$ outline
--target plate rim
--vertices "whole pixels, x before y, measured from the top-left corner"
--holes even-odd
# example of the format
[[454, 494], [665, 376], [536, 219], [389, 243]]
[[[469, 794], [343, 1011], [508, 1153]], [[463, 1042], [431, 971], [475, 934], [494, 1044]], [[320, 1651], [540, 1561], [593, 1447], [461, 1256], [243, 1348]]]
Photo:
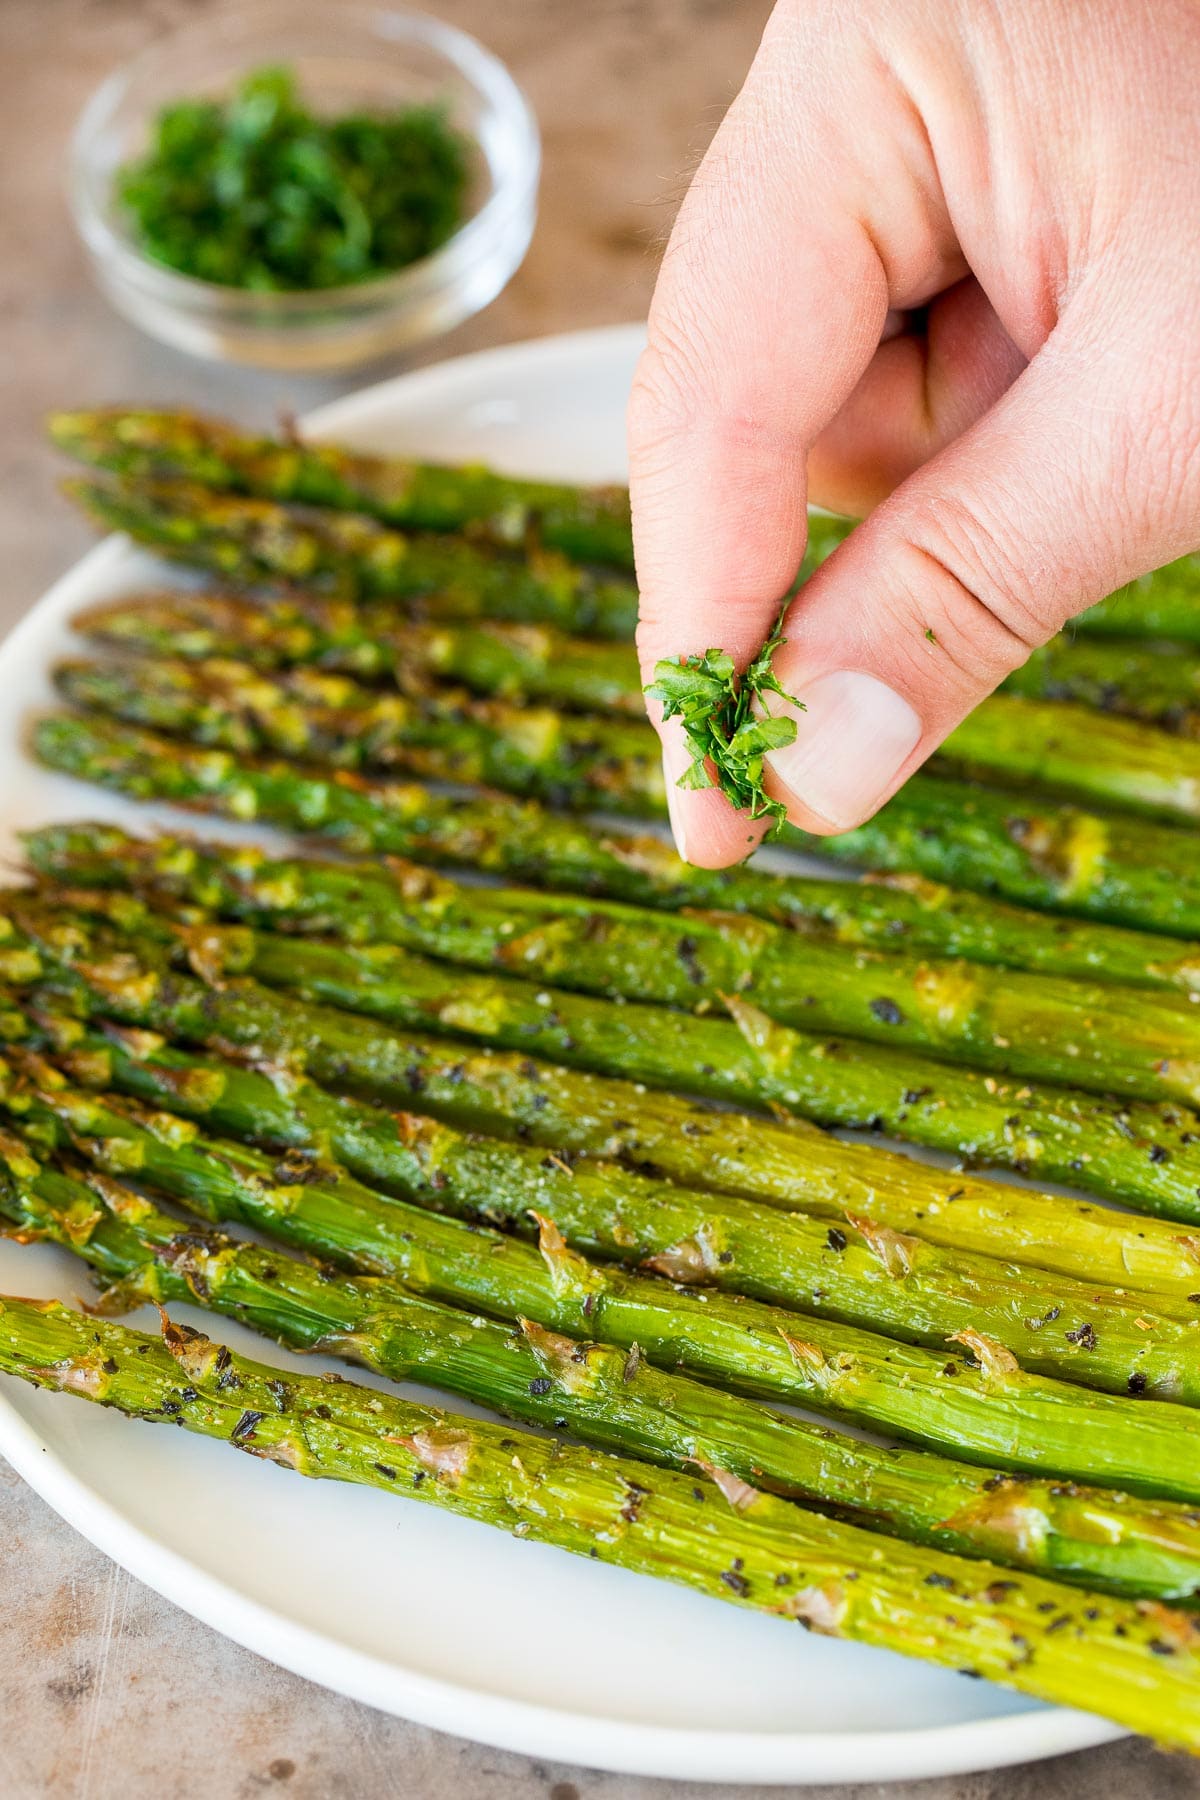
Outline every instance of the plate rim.
[[[909, 1730], [811, 1732], [704, 1730], [619, 1719], [503, 1696], [355, 1649], [256, 1599], [159, 1540], [151, 1529], [135, 1524], [44, 1441], [37, 1428], [0, 1392], [0, 1454], [59, 1517], [124, 1569], [185, 1612], [242, 1646], [292, 1673], [391, 1715], [515, 1753], [626, 1774], [695, 1781], [799, 1786], [952, 1776], [1046, 1759], [1114, 1741], [1128, 1733], [1096, 1716], [1055, 1707]], [[307, 413], [302, 422], [317, 437], [342, 429], [342, 418], [386, 408], [392, 396], [502, 372], [533, 358], [543, 363], [631, 351], [644, 339], [644, 324], [629, 323], [555, 334], [473, 352], [393, 376], [338, 397]], [[126, 539], [115, 533], [96, 545], [61, 575], [0, 642], [0, 671], [75, 586], [126, 555]]]

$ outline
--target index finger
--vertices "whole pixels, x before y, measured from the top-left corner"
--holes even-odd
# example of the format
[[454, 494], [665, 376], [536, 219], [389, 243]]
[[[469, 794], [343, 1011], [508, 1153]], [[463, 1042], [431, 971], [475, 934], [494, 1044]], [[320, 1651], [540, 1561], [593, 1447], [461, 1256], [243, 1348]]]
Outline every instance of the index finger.
[[[914, 305], [956, 273], [943, 247], [952, 234], [909, 168], [911, 121], [896, 119], [894, 212], [912, 211], [888, 235], [911, 246], [908, 269], [886, 270], [867, 222], [877, 198], [864, 184], [847, 128], [848, 115], [861, 128], [862, 106], [874, 103], [873, 133], [887, 135], [895, 98], [847, 93], [834, 68], [839, 58], [811, 21], [786, 6], [775, 13], [747, 81], [702, 164], [675, 225], [651, 309], [648, 346], [638, 368], [629, 414], [632, 500], [641, 604], [638, 644], [646, 683], [659, 659], [723, 647], [743, 668], [765, 641], [805, 550], [807, 497], [804, 465], [810, 446], [849, 396], [878, 345], [890, 304]], [[688, 758], [669, 725], [664, 732], [666, 770], [677, 834], [691, 860], [716, 866], [745, 855], [748, 823], [714, 793], [682, 793], [675, 784]], [[808, 71], [800, 93], [793, 70]]]

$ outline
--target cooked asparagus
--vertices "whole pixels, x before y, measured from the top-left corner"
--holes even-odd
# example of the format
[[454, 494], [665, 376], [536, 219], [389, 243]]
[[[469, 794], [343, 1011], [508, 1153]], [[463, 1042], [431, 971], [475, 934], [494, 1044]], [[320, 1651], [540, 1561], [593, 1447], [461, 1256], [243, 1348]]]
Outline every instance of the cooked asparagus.
[[[367, 624], [345, 604], [313, 602], [305, 609], [287, 600], [272, 608], [217, 595], [165, 595], [103, 607], [76, 622], [85, 633], [105, 642], [164, 659], [239, 661], [261, 672], [311, 666], [365, 676], [386, 673], [458, 681], [481, 695], [553, 702], [568, 708], [639, 715], [645, 702], [633, 647], [580, 640], [547, 629], [484, 622], [467, 625]], [[1200, 753], [1175, 740], [1188, 732], [1189, 716], [1200, 720], [1200, 677], [1189, 662], [1106, 644], [1072, 646], [1058, 641], [1037, 653], [1005, 686], [1008, 691], [983, 702], [945, 741], [935, 761], [948, 771], [1033, 785], [1168, 820], [1200, 817]], [[1100, 723], [1078, 706], [1059, 703], [1082, 699], [1119, 716]], [[320, 612], [335, 615], [325, 627], [318, 623]], [[1195, 714], [1181, 701], [1181, 682]]]
[[74, 619], [75, 629], [100, 643], [161, 657], [242, 659], [261, 672], [306, 666], [367, 678], [448, 679], [481, 693], [507, 699], [547, 700], [575, 710], [623, 712], [641, 718], [645, 707], [636, 655], [631, 645], [571, 637], [551, 627], [480, 620], [470, 624], [400, 619], [391, 605], [356, 606], [342, 601], [295, 597], [255, 602], [232, 595], [166, 591], [98, 605]]
[[312, 442], [294, 432], [280, 439], [246, 433], [233, 425], [189, 413], [109, 408], [55, 413], [48, 422], [54, 444], [79, 460], [129, 478], [177, 477], [260, 498], [365, 513], [402, 528], [443, 532], [464, 530], [505, 547], [539, 541], [576, 558], [633, 566], [628, 490], [620, 486], [588, 487], [522, 479], [477, 464], [457, 467], [366, 454], [335, 445]]
[[[254, 753], [281, 752], [349, 768], [402, 768], [425, 776], [489, 782], [512, 792], [552, 797], [556, 804], [577, 808], [600, 804], [642, 817], [665, 812], [656, 736], [643, 722], [468, 698], [457, 690], [429, 689], [415, 695], [384, 694], [342, 676], [303, 667], [269, 675], [244, 662], [217, 659], [193, 663], [177, 658], [115, 664], [78, 659], [61, 664], [55, 674], [60, 690], [78, 705], [213, 746]], [[1061, 793], [1164, 819], [1187, 821], [1200, 817], [1200, 747], [1137, 721], [1097, 717], [1079, 708], [995, 695], [953, 732], [938, 754], [940, 766], [994, 779], [1034, 782]]]
[[208, 1221], [244, 1223], [347, 1269], [394, 1279], [429, 1298], [571, 1334], [587, 1329], [667, 1370], [681, 1368], [752, 1396], [797, 1402], [951, 1451], [958, 1458], [1089, 1479], [1194, 1501], [1200, 1470], [1193, 1411], [1170, 1400], [1141, 1401], [1023, 1372], [1004, 1346], [971, 1328], [963, 1351], [929, 1351], [815, 1315], [805, 1317], [759, 1302], [591, 1263], [566, 1245], [555, 1224], [542, 1215], [539, 1248], [492, 1230], [384, 1199], [331, 1165], [308, 1156], [262, 1157], [223, 1140], [208, 1146], [167, 1115], [116, 1113], [112, 1102], [58, 1092], [54, 1108], [26, 1095], [19, 1116], [23, 1129], [74, 1143], [92, 1163], [166, 1193]]
[[1200, 818], [1200, 745], [1135, 719], [1096, 715], [1082, 707], [996, 694], [971, 713], [947, 738], [935, 757], [937, 767], [985, 780], [1024, 784], [1112, 808], [1170, 821], [1194, 821]]
[[[529, 1217], [547, 1217], [571, 1247], [651, 1269], [677, 1283], [705, 1285], [933, 1347], [976, 1333], [1002, 1345], [1026, 1369], [1115, 1393], [1135, 1392], [1200, 1405], [1200, 1357], [1194, 1323], [1198, 1307], [1089, 1285], [961, 1251], [952, 1251], [860, 1221], [837, 1231], [803, 1213], [766, 1212], [751, 1202], [711, 1196], [582, 1164], [566, 1171], [508, 1145], [470, 1144], [444, 1124], [415, 1120], [401, 1122], [417, 1171], [408, 1192], [423, 1204], [521, 1227]], [[136, 1170], [140, 1182], [209, 1208], [220, 1184], [235, 1191], [241, 1216], [292, 1241], [293, 1229], [276, 1216], [301, 1204], [293, 1191], [256, 1199], [279, 1175], [269, 1156], [212, 1139], [172, 1119], [161, 1131], [158, 1117], [132, 1102], [48, 1082], [35, 1076], [34, 1092], [0, 1084], [0, 1104], [34, 1120], [60, 1119], [79, 1153], [116, 1175]], [[351, 1177], [347, 1199], [310, 1167], [292, 1171], [283, 1188], [304, 1187], [313, 1214], [348, 1206], [352, 1223], [304, 1246], [379, 1271], [398, 1273], [392, 1239], [401, 1233], [411, 1259], [414, 1228], [394, 1201], [381, 1212], [373, 1194]]]
[[[448, 1053], [434, 1041], [411, 1039], [411, 1108], [471, 1130], [543, 1145], [561, 1156], [587, 1156], [693, 1187], [801, 1209], [842, 1226], [846, 1214], [941, 1244], [1017, 1261], [1093, 1283], [1189, 1300], [1200, 1278], [1200, 1244], [1170, 1224], [1113, 1213], [1082, 1201], [940, 1171], [881, 1149], [844, 1143], [797, 1121], [778, 1122], [704, 1108], [624, 1083], [509, 1056]], [[24, 1001], [0, 995], [0, 1041], [45, 1050], [82, 1085], [118, 1091], [275, 1151], [328, 1149], [369, 1185], [402, 1194], [413, 1189], [414, 1154], [397, 1133], [394, 1112], [348, 1096], [335, 1097], [293, 1070], [284, 1085], [253, 1068], [171, 1047], [157, 1033], [105, 1024], [99, 994], [80, 981], [71, 988], [69, 1014], [44, 992]], [[88, 1029], [79, 1014], [90, 1015], [102, 1028]]]
[[548, 895], [524, 889], [480, 889], [399, 862], [376, 878], [343, 865], [267, 858], [253, 849], [189, 846], [181, 860], [168, 840], [156, 850], [105, 830], [96, 844], [72, 856], [70, 842], [58, 831], [34, 861], [69, 883], [95, 869], [106, 885], [138, 888], [157, 900], [179, 898], [255, 926], [329, 936], [354, 943], [389, 943], [479, 970], [499, 968], [526, 980], [675, 1008], [728, 1005], [732, 995], [786, 1024], [921, 1050], [972, 1066], [1152, 1100], [1170, 1096], [1200, 1101], [1200, 1014], [1172, 996], [1159, 1000], [1141, 991], [851, 949], [810, 938], [754, 918], [696, 913], [679, 922], [641, 908]]
[[[1180, 1106], [1122, 1105], [1051, 1087], [1023, 1086], [894, 1051], [810, 1038], [743, 1013], [744, 1036], [736, 1024], [560, 994], [540, 996], [510, 978], [470, 976], [388, 949], [388, 995], [360, 993], [358, 951], [282, 940], [284, 952], [316, 953], [322, 979], [292, 971], [291, 993], [242, 980], [222, 989], [192, 981], [159, 964], [138, 916], [122, 934], [55, 903], [44, 910], [15, 894], [0, 914], [10, 934], [0, 949], [0, 978], [29, 983], [43, 976], [92, 988], [113, 1019], [207, 1043], [220, 1022], [220, 1040], [310, 1072], [318, 1079], [387, 1101], [420, 1091], [425, 1076], [408, 1037], [332, 1007], [298, 1004], [297, 980], [338, 991], [351, 1009], [377, 1003], [394, 1018], [409, 1016], [417, 1027], [517, 1050], [521, 1059], [543, 1049], [550, 1059], [744, 1105], [775, 1105], [828, 1125], [870, 1127], [981, 1162], [1029, 1171], [1192, 1223], [1200, 1216], [1200, 1117]], [[223, 955], [254, 955], [244, 928], [206, 928], [191, 940], [210, 976]], [[653, 1042], [644, 1041], [641, 1026], [656, 1026]]]
[[111, 664], [76, 661], [60, 664], [54, 675], [60, 690], [74, 702], [140, 724], [181, 733], [197, 743], [247, 752], [267, 750], [312, 758], [336, 768], [396, 768], [422, 776], [495, 786], [578, 810], [598, 806], [639, 816], [653, 815], [665, 806], [660, 750], [647, 724], [472, 699], [457, 690], [385, 695], [339, 676], [301, 668], [275, 681], [240, 662]]
[[[265, 671], [310, 665], [373, 679], [403, 675], [405, 670], [458, 682], [480, 693], [551, 701], [574, 708], [640, 715], [644, 709], [642, 680], [633, 646], [571, 637], [558, 630], [492, 621], [425, 623], [397, 620], [395, 609], [299, 596], [253, 600], [231, 593], [161, 589], [102, 603], [75, 616], [74, 628], [97, 642], [154, 656], [242, 659]], [[1190, 738], [1200, 737], [1200, 660], [1180, 644], [1061, 637], [1036, 650], [1001, 685], [1001, 692], [1035, 701], [1064, 702], [1149, 723]], [[1005, 714], [984, 702], [982, 723]], [[972, 748], [969, 733], [959, 743]]]
[[902, 873], [862, 883], [777, 875], [753, 867], [711, 871], [685, 864], [655, 837], [614, 834], [522, 801], [495, 796], [453, 800], [415, 785], [370, 785], [350, 777], [200, 750], [100, 718], [63, 715], [41, 719], [34, 734], [34, 751], [48, 766], [144, 800], [165, 800], [243, 821], [254, 820], [318, 836], [351, 853], [391, 853], [428, 862], [474, 866], [534, 883], [674, 910], [692, 906], [746, 912], [864, 947], [924, 951], [986, 963], [1143, 986], [1200, 991], [1200, 948], [1180, 946], [1155, 934], [1042, 914]]
[[1129, 583], [1073, 621], [1071, 630], [1086, 636], [1165, 639], [1193, 645], [1200, 644], [1200, 555], [1192, 553]]
[[703, 1479], [521, 1433], [515, 1455], [512, 1430], [345, 1384], [330, 1384], [251, 1362], [190, 1331], [164, 1323], [163, 1342], [48, 1302], [0, 1299], [0, 1370], [41, 1387], [108, 1404], [137, 1418], [176, 1423], [302, 1473], [386, 1488], [638, 1572], [662, 1576], [718, 1598], [804, 1622], [818, 1630], [972, 1671], [1053, 1701], [1106, 1709], [1120, 1722], [1176, 1747], [1200, 1748], [1200, 1659], [1190, 1616], [1167, 1607], [1083, 1593], [1034, 1575], [1018, 1575], [830, 1520], [732, 1481], [718, 1468]]
[[13, 1232], [55, 1242], [88, 1262], [108, 1291], [108, 1304], [191, 1302], [251, 1326], [297, 1351], [330, 1351], [394, 1380], [422, 1380], [517, 1419], [571, 1431], [586, 1442], [670, 1467], [715, 1465], [750, 1483], [959, 1555], [981, 1556], [1117, 1593], [1190, 1601], [1200, 1588], [1200, 1520], [1190, 1505], [984, 1470], [929, 1453], [878, 1447], [652, 1365], [622, 1348], [567, 1337], [524, 1320], [515, 1328], [415, 1296], [392, 1281], [339, 1277], [265, 1248], [190, 1229], [111, 1179], [82, 1178], [48, 1167], [29, 1141], [0, 1132], [0, 1218]]
[[294, 512], [273, 503], [228, 496], [188, 482], [143, 483], [70, 481], [65, 488], [100, 525], [122, 531], [173, 559], [205, 568], [220, 578], [248, 585], [274, 582], [341, 598], [385, 598], [419, 603], [442, 619], [492, 618], [551, 624], [586, 635], [624, 640], [632, 634], [637, 618], [637, 592], [631, 580], [582, 567], [549, 550], [533, 550], [524, 558], [458, 540], [405, 535], [359, 515], [321, 511]]
[[1048, 806], [1032, 794], [988, 788], [924, 774], [912, 778], [875, 817], [850, 833], [810, 840], [797, 833], [792, 840], [839, 861], [885, 871], [906, 871], [1039, 908], [1182, 937], [1194, 937], [1200, 930], [1200, 854], [1194, 834], [1130, 816], [1108, 815], [1060, 803]]
[[[1185, 937], [1200, 935], [1200, 857], [1189, 834], [1152, 821], [1088, 812], [1061, 802], [1049, 807], [1033, 793], [1019, 794], [919, 773], [862, 828], [838, 836], [813, 839], [786, 824], [781, 841], [875, 869], [903, 869], [1025, 903]], [[347, 757], [362, 761], [357, 738], [365, 719], [355, 706], [336, 711], [298, 708], [296, 691], [248, 671], [243, 681], [222, 664], [219, 679], [207, 679], [195, 665], [180, 664], [148, 681], [131, 669], [70, 667], [61, 680], [73, 699], [211, 744], [227, 742], [244, 753], [281, 742], [342, 746]], [[577, 715], [569, 782], [557, 797], [612, 805], [614, 795], [639, 816], [657, 816], [666, 808], [649, 727], [643, 741], [634, 721], [595, 720]], [[541, 709], [525, 732], [521, 710], [491, 707], [489, 722], [497, 738], [490, 779], [520, 793], [538, 788], [549, 765], [558, 768], [561, 716]], [[423, 775], [452, 779], [479, 773], [480, 737], [456, 726], [456, 707], [451, 702], [429, 732], [436, 744], [406, 753], [406, 764]], [[625, 784], [621, 754], [629, 750], [645, 781], [636, 795]], [[604, 740], [620, 723], [621, 742]]]
[[[1004, 691], [1034, 699], [1064, 701], [1153, 723], [1190, 738], [1200, 737], [1200, 660], [1194, 651], [1177, 643], [1092, 639], [1062, 636], [1033, 652], [1024, 666], [1005, 679]], [[1196, 599], [1200, 603], [1200, 580]]]

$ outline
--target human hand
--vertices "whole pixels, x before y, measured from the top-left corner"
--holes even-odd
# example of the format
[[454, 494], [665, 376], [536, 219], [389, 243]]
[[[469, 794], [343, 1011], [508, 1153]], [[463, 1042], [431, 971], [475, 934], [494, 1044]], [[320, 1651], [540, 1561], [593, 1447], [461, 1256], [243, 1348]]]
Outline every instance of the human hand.
[[[1187, 0], [861, 0], [779, 0], [750, 73], [693, 181], [668, 246], [630, 406], [631, 481], [642, 611], [638, 642], [647, 683], [658, 659], [724, 646], [743, 668], [764, 642], [804, 550], [807, 499], [868, 519], [805, 586], [789, 613], [775, 672], [804, 703], [795, 743], [768, 755], [766, 785], [798, 825], [825, 834], [867, 819], [986, 694], [1076, 613], [1128, 580], [1200, 545], [1200, 15]], [[706, 867], [735, 861], [760, 833], [715, 790], [686, 792], [675, 785], [689, 758], [676, 724], [662, 728], [672, 822], [681, 852]], [[927, 308], [923, 330], [903, 329], [900, 314]]]

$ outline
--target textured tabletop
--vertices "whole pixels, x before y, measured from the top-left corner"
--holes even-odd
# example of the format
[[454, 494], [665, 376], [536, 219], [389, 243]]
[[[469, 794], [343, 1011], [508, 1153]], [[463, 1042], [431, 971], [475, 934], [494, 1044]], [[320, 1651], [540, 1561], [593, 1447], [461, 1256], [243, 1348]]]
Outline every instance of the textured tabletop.
[[[246, 1800], [274, 1793], [295, 1800], [680, 1800], [734, 1792], [594, 1774], [502, 1754], [378, 1715], [277, 1670], [176, 1611], [85, 1543], [0, 1464], [0, 1800]], [[207, 0], [0, 0], [0, 315], [3, 406], [0, 417], [0, 635], [89, 543], [89, 535], [55, 493], [56, 461], [40, 444], [40, 420], [48, 407], [114, 399], [191, 401], [263, 420], [282, 404], [301, 410], [352, 384], [258, 376], [194, 364], [144, 339], [113, 316], [89, 284], [61, 198], [64, 138], [88, 90], [158, 26], [202, 14]], [[448, 355], [514, 339], [643, 316], [653, 279], [657, 244], [691, 164], [737, 86], [767, 10], [763, 0], [508, 0], [424, 0], [427, 9], [479, 33], [511, 64], [537, 106], [547, 162], [539, 229], [528, 261], [505, 296], [437, 348]], [[1127, 1744], [1039, 1767], [914, 1786], [837, 1789], [846, 1800], [1033, 1800], [1200, 1800], [1200, 1769]]]

